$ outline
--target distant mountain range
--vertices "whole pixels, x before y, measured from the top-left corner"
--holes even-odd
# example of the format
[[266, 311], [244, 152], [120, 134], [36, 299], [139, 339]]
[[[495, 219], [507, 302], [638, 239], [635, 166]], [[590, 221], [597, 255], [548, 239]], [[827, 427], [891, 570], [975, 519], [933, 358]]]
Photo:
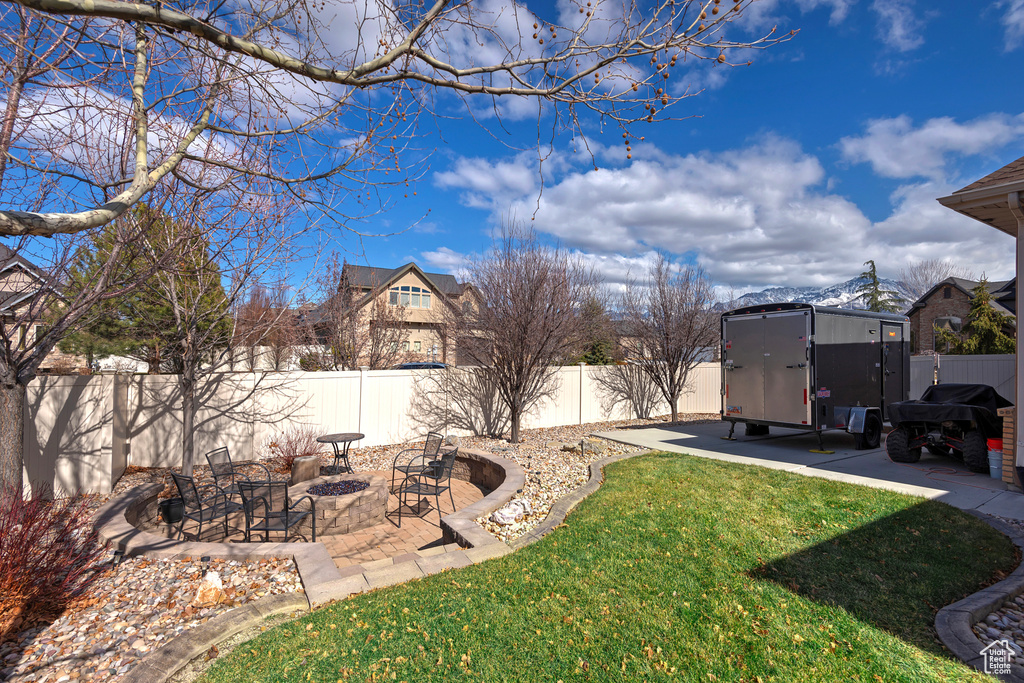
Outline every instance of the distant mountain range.
[[[821, 288], [811, 287], [774, 287], [758, 292], [744, 294], [729, 304], [729, 308], [736, 308], [777, 303], [796, 302], [809, 303], [817, 305], [850, 309], [862, 309], [866, 308], [857, 291], [867, 280], [863, 278], [855, 278], [845, 282]], [[899, 292], [904, 299], [901, 305], [905, 311], [913, 301], [910, 294], [905, 291], [898, 282], [887, 279], [879, 279], [882, 289]]]

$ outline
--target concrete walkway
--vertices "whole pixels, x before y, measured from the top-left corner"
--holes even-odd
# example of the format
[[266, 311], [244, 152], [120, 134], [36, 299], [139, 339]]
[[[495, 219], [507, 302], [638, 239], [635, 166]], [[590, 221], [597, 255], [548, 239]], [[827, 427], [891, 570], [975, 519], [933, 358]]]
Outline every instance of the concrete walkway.
[[729, 423], [719, 422], [663, 428], [650, 427], [594, 433], [599, 437], [646, 448], [759, 466], [901, 492], [941, 501], [959, 508], [1015, 519], [1024, 519], [1024, 495], [1008, 491], [1005, 484], [984, 474], [971, 473], [960, 461], [923, 452], [920, 462], [912, 464], [894, 463], [887, 456], [883, 443], [880, 449], [861, 451], [854, 450], [854, 436], [841, 432], [826, 432], [823, 436], [825, 449], [835, 452], [831, 454], [811, 453], [819, 447], [817, 437], [812, 433], [773, 427], [768, 437], [743, 437], [743, 426], [738, 424], [734, 441], [722, 440], [729, 432]]

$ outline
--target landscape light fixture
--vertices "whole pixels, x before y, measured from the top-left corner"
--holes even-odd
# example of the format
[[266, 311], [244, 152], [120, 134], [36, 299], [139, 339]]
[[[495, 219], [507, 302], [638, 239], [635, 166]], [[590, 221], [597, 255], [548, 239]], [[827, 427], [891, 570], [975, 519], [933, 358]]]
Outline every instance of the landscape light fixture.
[[115, 549], [113, 553], [112, 564], [114, 570], [116, 571], [123, 560], [125, 555], [124, 550], [119, 549]]
[[201, 559], [202, 575], [204, 578], [209, 570], [211, 560], [210, 556], [202, 556]]

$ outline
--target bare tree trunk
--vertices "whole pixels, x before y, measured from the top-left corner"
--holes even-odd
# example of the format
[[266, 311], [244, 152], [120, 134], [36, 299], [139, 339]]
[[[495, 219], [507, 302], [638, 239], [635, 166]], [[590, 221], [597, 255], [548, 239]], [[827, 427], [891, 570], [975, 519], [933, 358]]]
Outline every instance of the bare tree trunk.
[[195, 363], [186, 359], [179, 378], [179, 385], [181, 390], [182, 420], [182, 449], [181, 472], [183, 476], [192, 476], [194, 465], [194, 436], [196, 407], [195, 402]]
[[24, 457], [23, 453], [24, 431], [24, 410], [26, 387], [20, 383], [5, 381], [0, 384], [0, 487], [5, 488], [12, 487], [20, 493], [23, 487], [23, 475]]

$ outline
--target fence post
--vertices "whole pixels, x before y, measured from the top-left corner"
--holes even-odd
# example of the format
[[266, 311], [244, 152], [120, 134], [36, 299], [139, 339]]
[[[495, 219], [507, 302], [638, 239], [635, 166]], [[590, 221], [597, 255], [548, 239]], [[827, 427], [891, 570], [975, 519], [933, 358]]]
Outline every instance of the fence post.
[[363, 429], [363, 424], [368, 424], [368, 420], [364, 420], [364, 413], [367, 403], [365, 395], [367, 384], [367, 373], [370, 369], [369, 366], [359, 366], [360, 375], [358, 399], [358, 426], [356, 431], [360, 433], [365, 433]]
[[578, 424], [584, 424], [584, 379], [586, 363], [584, 362], [578, 363], [579, 375], [579, 419]]

